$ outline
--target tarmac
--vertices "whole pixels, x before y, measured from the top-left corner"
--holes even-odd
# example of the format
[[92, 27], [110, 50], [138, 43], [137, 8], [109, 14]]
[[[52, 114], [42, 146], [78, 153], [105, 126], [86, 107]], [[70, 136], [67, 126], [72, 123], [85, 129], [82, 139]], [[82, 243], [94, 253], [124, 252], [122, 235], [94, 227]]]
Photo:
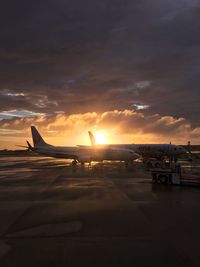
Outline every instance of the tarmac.
[[[200, 237], [200, 187], [189, 187], [151, 184], [151, 174], [145, 170], [141, 164], [137, 164], [131, 169], [127, 170], [122, 163], [94, 164], [90, 167], [83, 168], [79, 166], [75, 169], [70, 166], [69, 161], [38, 157], [15, 157], [0, 157], [0, 263], [1, 267], [63, 266], [100, 266], [151, 266], [155, 267], [174, 266], [200, 266], [200, 255], [199, 251]], [[200, 177], [197, 167], [195, 176]]]

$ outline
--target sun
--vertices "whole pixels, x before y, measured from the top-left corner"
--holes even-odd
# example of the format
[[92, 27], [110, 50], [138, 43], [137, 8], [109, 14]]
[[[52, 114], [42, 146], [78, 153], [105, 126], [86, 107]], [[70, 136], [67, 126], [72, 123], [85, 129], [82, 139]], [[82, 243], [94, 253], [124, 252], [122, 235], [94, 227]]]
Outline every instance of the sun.
[[96, 132], [95, 135], [95, 137], [97, 144], [105, 144], [106, 142], [106, 138], [104, 133], [100, 132]]

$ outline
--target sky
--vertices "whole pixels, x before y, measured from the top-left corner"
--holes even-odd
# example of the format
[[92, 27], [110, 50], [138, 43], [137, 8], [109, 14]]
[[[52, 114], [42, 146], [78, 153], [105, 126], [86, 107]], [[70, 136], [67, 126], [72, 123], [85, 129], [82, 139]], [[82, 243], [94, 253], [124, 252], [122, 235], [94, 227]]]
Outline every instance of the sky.
[[107, 142], [118, 143], [167, 143], [171, 142], [181, 144], [191, 140], [193, 144], [199, 144], [200, 140], [200, 34], [200, 0], [194, 0], [91, 0], [39, 0], [32, 1], [26, 0], [8, 0], [1, 3], [0, 17], [0, 148], [15, 148], [16, 143], [23, 144], [26, 139], [30, 139], [30, 126], [35, 125], [41, 132], [47, 141], [57, 145], [80, 144], [89, 142], [87, 134], [88, 130], [104, 133]]

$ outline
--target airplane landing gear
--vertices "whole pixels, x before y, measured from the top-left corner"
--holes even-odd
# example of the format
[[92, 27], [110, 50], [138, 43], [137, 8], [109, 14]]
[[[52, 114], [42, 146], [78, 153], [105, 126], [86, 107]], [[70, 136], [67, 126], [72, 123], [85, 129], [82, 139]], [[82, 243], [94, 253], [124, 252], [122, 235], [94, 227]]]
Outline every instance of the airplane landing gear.
[[133, 165], [133, 161], [126, 161], [125, 164], [125, 168], [127, 169], [132, 167]]
[[72, 166], [77, 166], [78, 161], [77, 160], [73, 160], [72, 162]]
[[84, 167], [85, 165], [85, 163], [83, 162], [81, 162], [81, 167]]

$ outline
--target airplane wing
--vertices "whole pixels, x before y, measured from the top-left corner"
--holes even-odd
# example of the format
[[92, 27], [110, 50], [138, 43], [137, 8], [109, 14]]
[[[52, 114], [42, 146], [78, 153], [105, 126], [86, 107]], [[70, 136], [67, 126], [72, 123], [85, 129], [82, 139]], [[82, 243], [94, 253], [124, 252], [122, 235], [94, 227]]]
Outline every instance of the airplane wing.
[[25, 148], [29, 148], [27, 146], [21, 145], [15, 145], [15, 146]]

